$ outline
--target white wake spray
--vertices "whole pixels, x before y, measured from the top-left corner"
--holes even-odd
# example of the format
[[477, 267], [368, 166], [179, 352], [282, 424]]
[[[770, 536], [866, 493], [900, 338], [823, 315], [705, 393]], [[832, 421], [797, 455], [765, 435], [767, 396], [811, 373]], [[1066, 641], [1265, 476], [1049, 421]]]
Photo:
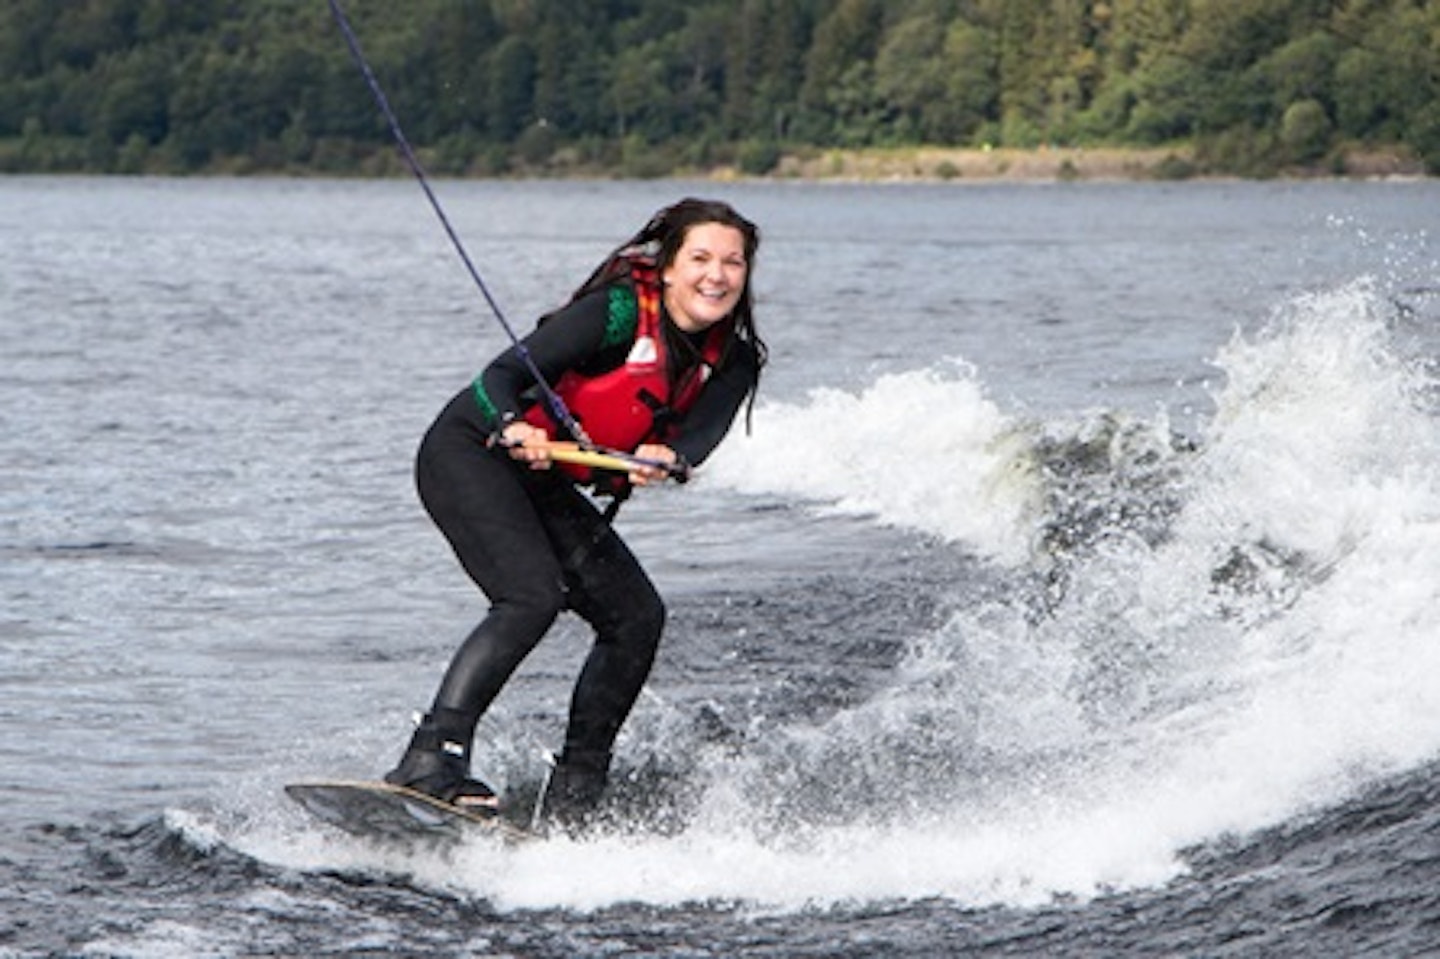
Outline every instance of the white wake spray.
[[[1440, 523], [1436, 419], [1422, 407], [1423, 375], [1390, 344], [1384, 300], [1363, 283], [1288, 303], [1257, 336], [1236, 336], [1216, 359], [1228, 382], [1216, 396], [1217, 412], [1196, 451], [1137, 448], [1136, 460], [1171, 455], [1174, 506], [1163, 535], [1127, 527], [1129, 512], [1115, 507], [1116, 528], [1090, 529], [1088, 547], [1071, 555], [1063, 591], [1040, 618], [1023, 602], [958, 610], [942, 629], [917, 639], [890, 687], [819, 726], [788, 729], [721, 765], [695, 826], [678, 840], [637, 844], [645, 874], [690, 876], [661, 897], [704, 895], [706, 863], [714, 867], [710, 895], [786, 904], [944, 895], [969, 903], [1021, 903], [1161, 882], [1184, 870], [1183, 850], [1230, 833], [1263, 828], [1343, 798], [1371, 777], [1405, 768], [1440, 753]], [[1034, 510], [1045, 498], [1042, 454], [1020, 448], [1023, 431], [987, 403], [972, 380], [916, 374], [885, 378], [858, 395], [817, 392], [806, 405], [765, 410], [772, 429], [716, 473], [742, 491], [796, 495], [952, 539], [975, 552], [1019, 562], [1038, 541]], [[853, 823], [811, 825], [753, 809], [754, 798], [805, 789], [843, 766], [834, 786], [895, 814], [863, 811]], [[943, 399], [955, 416], [913, 444], [880, 443], [899, 411], [932, 408]], [[1134, 470], [1112, 436], [1109, 452], [1116, 471]], [[790, 465], [810, 463], [808, 486]]]
[[[816, 723], [773, 726], [740, 748], [703, 753], [698, 774], [707, 786], [686, 827], [674, 834], [549, 841], [502, 851], [484, 842], [402, 866], [419, 881], [483, 898], [501, 908], [599, 909], [619, 903], [741, 902], [770, 910], [940, 896], [968, 905], [1024, 905], [1162, 883], [1184, 872], [1187, 848], [1277, 824], [1348, 797], [1357, 787], [1440, 754], [1440, 434], [1421, 398], [1433, 384], [1391, 344], [1385, 300], [1364, 283], [1288, 303], [1259, 334], [1234, 337], [1215, 360], [1227, 381], [1215, 396], [1217, 412], [1195, 449], [1165, 443], [1163, 426], [1102, 417], [1027, 426], [993, 406], [970, 371], [886, 376], [857, 394], [818, 390], [804, 404], [766, 406], [752, 441], [734, 443], [707, 468], [707, 479], [747, 494], [781, 496], [946, 538], [1017, 581], [1014, 597], [956, 609], [942, 627], [914, 639], [891, 681], [868, 700]], [[816, 789], [848, 798], [852, 817], [807, 818], [798, 796]], [[356, 846], [359, 866], [401, 868]], [[695, 743], [656, 739], [644, 748], [693, 751]], [[1037, 573], [1054, 588], [1026, 592]]]
[[959, 363], [944, 371], [923, 370], [882, 376], [858, 394], [832, 389], [814, 390], [804, 404], [768, 404], [756, 419], [752, 438], [737, 437], [722, 447], [706, 467], [708, 480], [748, 493], [781, 494], [843, 513], [873, 516], [881, 523], [922, 531], [969, 544], [978, 553], [1009, 564], [1023, 560], [1029, 545], [1027, 527], [1037, 503], [1038, 489], [1027, 458], [1020, 426], [987, 398], [974, 370]]

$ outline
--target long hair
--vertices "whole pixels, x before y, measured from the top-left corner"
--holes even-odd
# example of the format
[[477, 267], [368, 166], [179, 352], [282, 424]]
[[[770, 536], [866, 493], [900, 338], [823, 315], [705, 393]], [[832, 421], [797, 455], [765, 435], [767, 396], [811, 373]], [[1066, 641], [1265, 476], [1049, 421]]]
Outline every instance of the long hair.
[[[653, 258], [660, 273], [673, 263], [690, 229], [696, 226], [714, 223], [734, 228], [742, 234], [747, 269], [744, 289], [732, 313], [734, 340], [748, 344], [754, 353], [756, 364], [755, 377], [747, 392], [746, 426], [748, 431], [761, 371], [768, 360], [768, 348], [756, 329], [754, 314], [753, 281], [760, 234], [757, 226], [724, 201], [685, 198], [657, 212], [636, 234], [616, 248], [572, 295], [571, 302], [615, 280], [625, 272], [625, 261], [630, 257], [641, 255]], [[729, 352], [733, 342], [726, 345], [725, 354]]]

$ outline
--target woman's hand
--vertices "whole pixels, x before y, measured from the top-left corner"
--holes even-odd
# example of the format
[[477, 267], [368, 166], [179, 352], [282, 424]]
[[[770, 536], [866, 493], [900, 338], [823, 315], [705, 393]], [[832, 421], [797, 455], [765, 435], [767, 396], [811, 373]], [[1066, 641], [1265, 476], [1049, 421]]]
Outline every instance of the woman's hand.
[[[670, 471], [662, 467], [636, 464], [628, 474], [628, 481], [635, 486], [644, 486], [663, 481], [669, 477]], [[644, 444], [636, 449], [635, 456], [640, 459], [652, 461], [670, 466], [678, 461], [678, 454], [670, 447], [660, 444]]]
[[502, 443], [508, 450], [510, 456], [514, 459], [528, 463], [531, 469], [541, 470], [550, 468], [552, 462], [549, 449], [550, 441], [548, 433], [543, 429], [522, 420], [517, 420], [506, 425], [501, 434]]

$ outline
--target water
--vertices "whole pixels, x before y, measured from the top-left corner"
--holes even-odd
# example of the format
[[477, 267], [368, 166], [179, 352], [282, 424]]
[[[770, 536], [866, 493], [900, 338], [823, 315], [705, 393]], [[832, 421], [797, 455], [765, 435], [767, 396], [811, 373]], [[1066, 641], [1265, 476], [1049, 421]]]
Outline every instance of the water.
[[[327, 832], [284, 801], [281, 784], [315, 775], [370, 776], [387, 767], [480, 604], [413, 500], [409, 458], [431, 416], [505, 341], [412, 183], [0, 178], [0, 710], [1, 714], [0, 956], [485, 955], [557, 956], [1208, 955], [1418, 955], [1439, 945], [1440, 541], [1435, 372], [1440, 321], [1436, 183], [1094, 185], [438, 184], [441, 198], [511, 322], [522, 331], [654, 208], [688, 191], [730, 199], [761, 224], [760, 318], [773, 360], [749, 437], [738, 431], [692, 485], [637, 495], [619, 521], [672, 607], [660, 664], [620, 744], [614, 809], [624, 825], [593, 839], [400, 855]], [[534, 656], [482, 726], [476, 764], [524, 802], [557, 740], [585, 636], [568, 620]]]

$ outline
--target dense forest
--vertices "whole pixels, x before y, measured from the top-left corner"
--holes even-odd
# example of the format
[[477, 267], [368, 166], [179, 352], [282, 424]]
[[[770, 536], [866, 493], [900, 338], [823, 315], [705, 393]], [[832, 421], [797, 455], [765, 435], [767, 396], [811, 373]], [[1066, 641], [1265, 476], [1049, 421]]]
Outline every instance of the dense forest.
[[[1347, 147], [1395, 148], [1440, 173], [1440, 0], [686, 0], [344, 0], [343, 5], [408, 135], [434, 172], [483, 175], [600, 172], [642, 176], [731, 165], [753, 174], [772, 171], [782, 154], [821, 149], [933, 145], [996, 147], [1185, 145], [1198, 171], [1262, 175], [1297, 166], [1341, 173]], [[324, 0], [0, 0], [0, 171], [384, 173], [396, 164], [388, 133]]]

